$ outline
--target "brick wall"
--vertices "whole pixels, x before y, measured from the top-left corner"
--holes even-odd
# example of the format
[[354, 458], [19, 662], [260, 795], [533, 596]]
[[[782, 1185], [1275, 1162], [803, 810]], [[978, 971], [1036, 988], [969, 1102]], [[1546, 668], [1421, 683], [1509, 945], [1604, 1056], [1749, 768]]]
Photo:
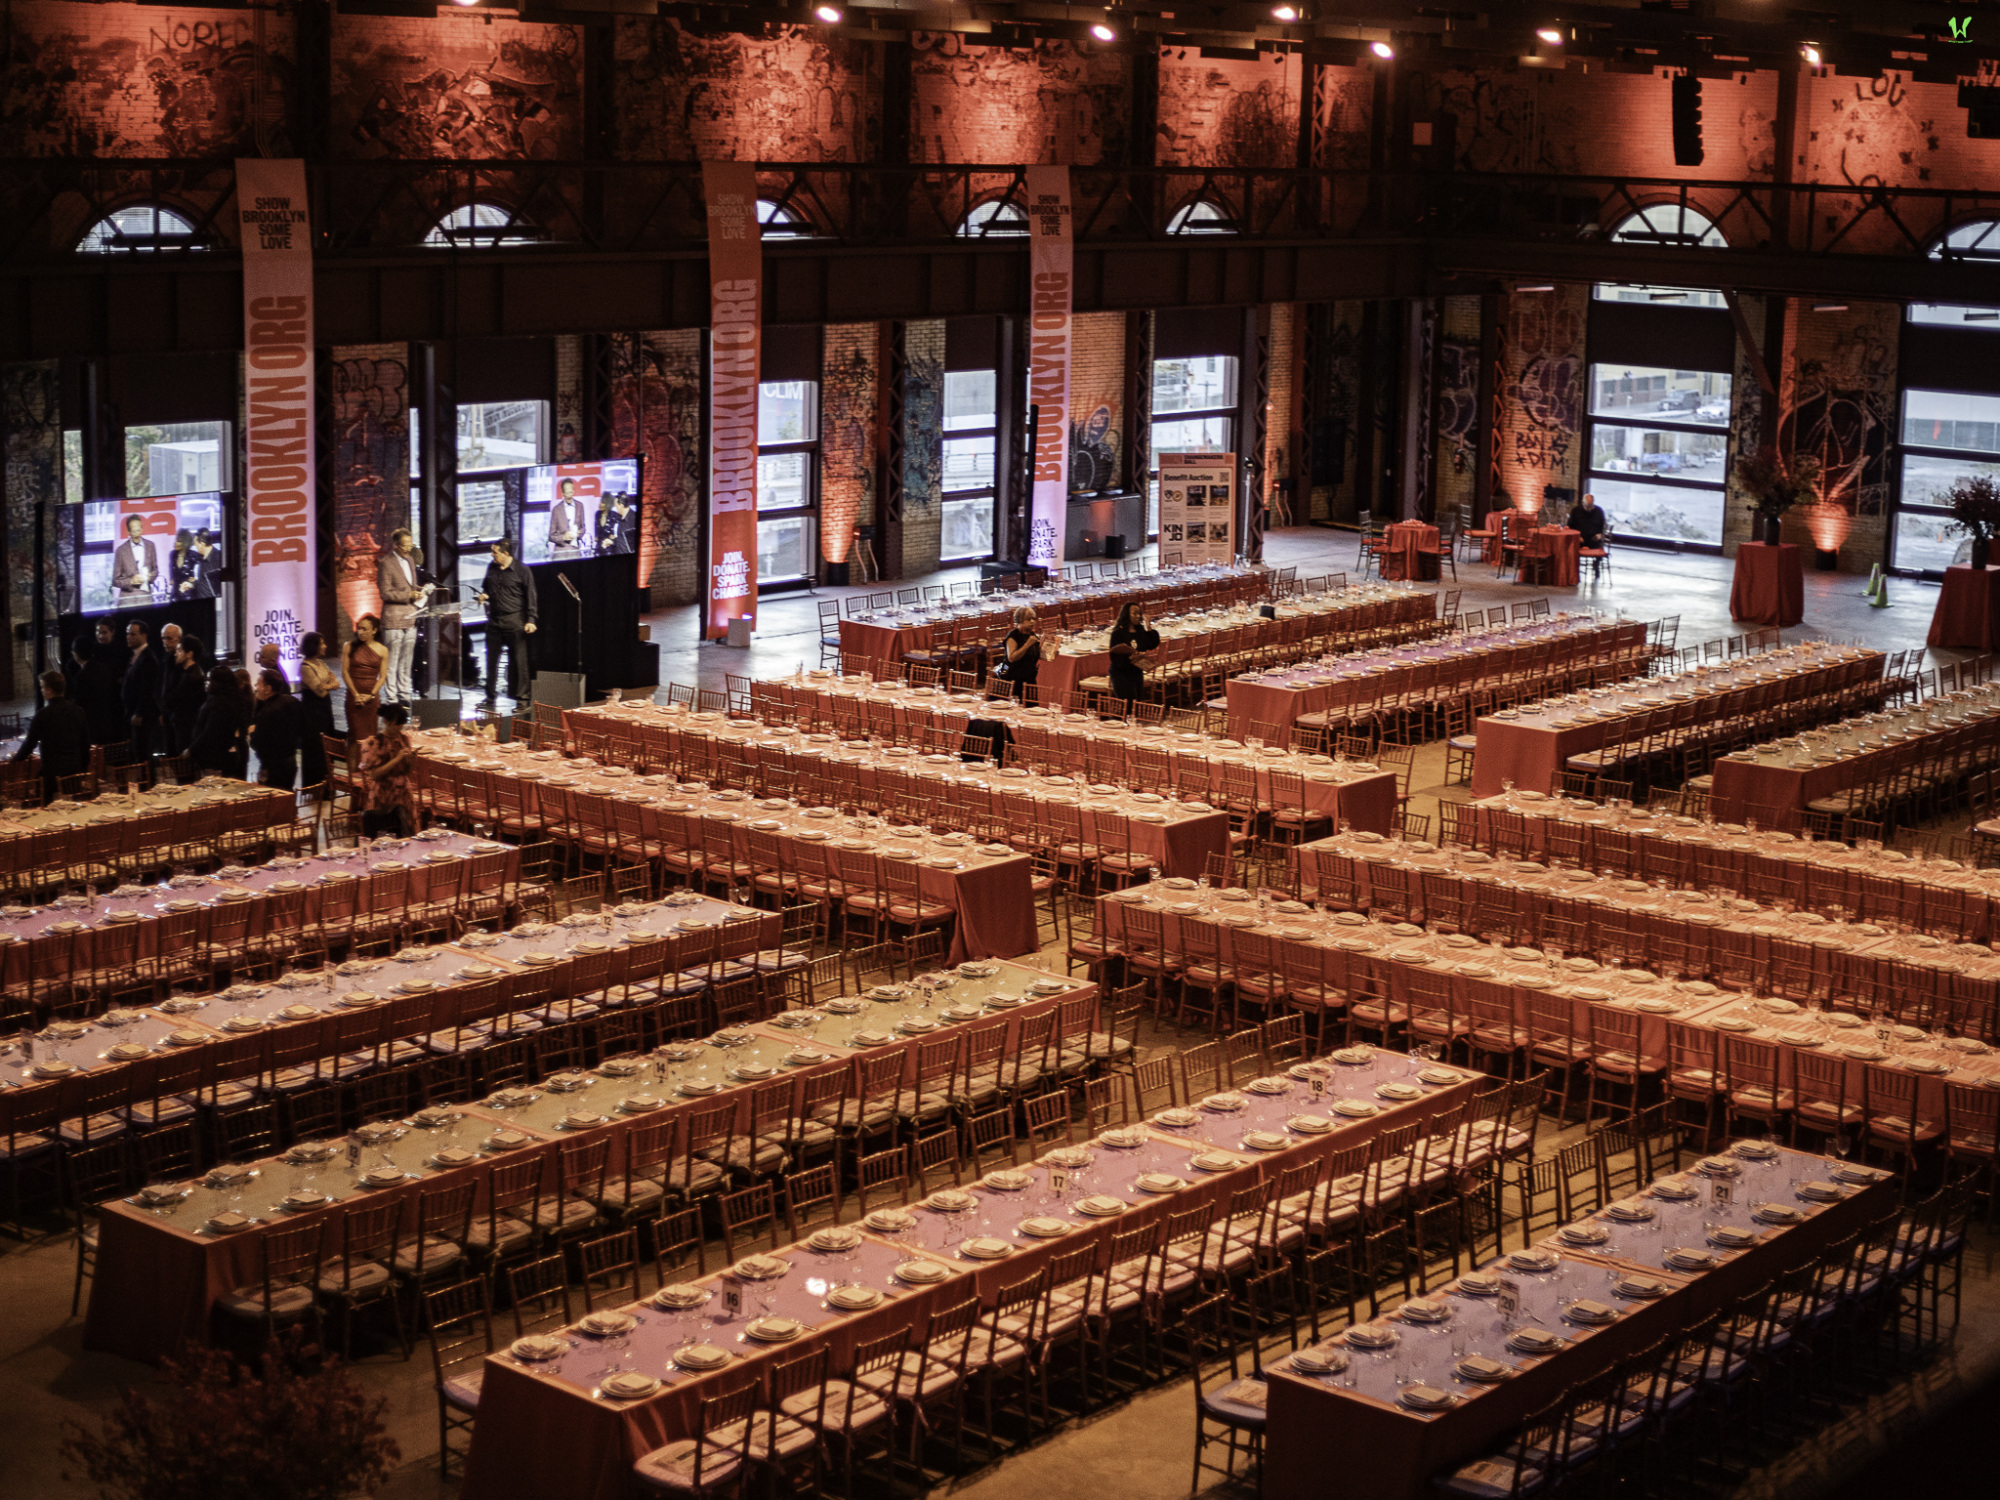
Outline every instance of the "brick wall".
[[392, 530], [406, 523], [409, 512], [409, 409], [412, 401], [407, 345], [400, 343], [334, 347], [330, 363], [329, 444], [333, 459], [336, 637], [343, 642], [351, 635], [355, 617], [380, 610], [376, 566]]
[[289, 15], [275, 10], [266, 18], [263, 48], [256, 44], [256, 20], [249, 10], [48, 0], [17, 0], [0, 20], [6, 44], [0, 55], [0, 155], [83, 157], [218, 156], [257, 154], [251, 102], [257, 74], [279, 112], [271, 143], [280, 155], [288, 144], [282, 123], [293, 90], [292, 25]]
[[[5, 624], [22, 624], [31, 621], [35, 573], [26, 561], [35, 555], [36, 513], [44, 501], [53, 506], [63, 500], [63, 454], [58, 365], [55, 361], [0, 364], [0, 463], [4, 463], [5, 546], [10, 565], [5, 590]], [[32, 700], [33, 640], [17, 639], [10, 630], [8, 648], [0, 657], [0, 696]], [[56, 549], [52, 541], [44, 556], [45, 587], [52, 614], [62, 598], [54, 572]], [[67, 643], [60, 644], [49, 666], [67, 667]]]
[[946, 321], [924, 320], [905, 324], [905, 380], [903, 400], [903, 535], [901, 578], [937, 569], [941, 550], [942, 384], [945, 357]]
[[[1585, 333], [1591, 288], [1582, 284], [1560, 284], [1553, 293], [1512, 293], [1501, 299], [1502, 363], [1500, 402], [1503, 424], [1498, 434], [1499, 488], [1516, 508], [1539, 509], [1545, 485], [1575, 489], [1579, 484], [1585, 380]], [[1496, 491], [1495, 505], [1505, 503]]]
[[701, 508], [705, 501], [700, 460], [701, 334], [697, 329], [615, 336], [613, 355], [613, 453], [641, 453], [643, 502], [639, 552], [640, 577], [651, 587], [654, 608], [700, 600], [706, 563], [700, 552]]
[[1202, 58], [1196, 48], [1166, 48], [1161, 51], [1156, 159], [1161, 165], [1289, 167], [1295, 165], [1300, 102], [1300, 68], [1297, 54], [1266, 53], [1254, 61]]
[[1121, 312], [1079, 314], [1073, 319], [1069, 399], [1069, 487], [1072, 492], [1110, 488], [1118, 484], [1121, 468], [1125, 389], [1126, 316]]
[[1453, 296], [1440, 299], [1433, 401], [1434, 429], [1433, 516], [1442, 521], [1474, 503], [1480, 419], [1478, 404], [1481, 299], [1476, 296]]
[[361, 157], [574, 158], [582, 154], [582, 28], [442, 10], [433, 18], [338, 14], [334, 17], [331, 56], [333, 146], [336, 152]]
[[1283, 504], [1278, 486], [1292, 476], [1294, 382], [1299, 306], [1289, 303], [1277, 303], [1270, 308], [1268, 355], [1270, 368], [1263, 487], [1267, 507]]
[[825, 562], [842, 563], [848, 559], [857, 525], [873, 523], [875, 512], [875, 446], [878, 400], [880, 328], [875, 323], [829, 325], [824, 331], [822, 350], [820, 525], [820, 553]]
[[619, 89], [613, 116], [618, 150], [631, 157], [676, 160], [858, 161], [868, 159], [878, 139], [879, 48], [831, 35], [817, 27], [769, 26], [752, 35], [693, 32], [672, 19], [626, 17], [618, 20], [615, 43]]
[[[1790, 359], [1781, 388], [1779, 447], [1785, 451], [1807, 453], [1821, 460], [1821, 501], [1853, 518], [1842, 552], [1842, 570], [1864, 572], [1883, 559], [1892, 477], [1898, 389], [1897, 374], [1901, 308], [1893, 303], [1855, 303], [1842, 313], [1814, 313], [1808, 303], [1792, 303]], [[1797, 509], [1786, 517], [1786, 539], [1808, 543], [1809, 514]]]
[[[1897, 72], [1870, 79], [1841, 76], [1807, 77], [1802, 87], [1797, 176], [1800, 181], [1871, 183], [1876, 181], [1929, 188], [1989, 188], [2000, 175], [2000, 140], [1973, 140], [1966, 135], [1966, 111], [1958, 105], [1955, 85], [1913, 82]], [[1878, 213], [1842, 241], [1851, 250], [1898, 254], [1910, 253], [1897, 223]], [[1942, 220], [1947, 203], [1898, 205], [1896, 218], [1920, 239], [1929, 240], [1949, 227]], [[1801, 228], [1824, 241], [1829, 225], [1795, 225], [1794, 243], [1803, 243]]]
[[1044, 41], [1023, 49], [982, 46], [956, 33], [913, 33], [912, 155], [921, 161], [1089, 165], [1121, 159], [1125, 150], [1128, 67], [1124, 55], [1060, 41]]
[[574, 335], [559, 335], [554, 338], [556, 371], [555, 398], [552, 406], [553, 450], [556, 462], [570, 462], [584, 457], [582, 439], [587, 426], [583, 408], [583, 380], [584, 338]]

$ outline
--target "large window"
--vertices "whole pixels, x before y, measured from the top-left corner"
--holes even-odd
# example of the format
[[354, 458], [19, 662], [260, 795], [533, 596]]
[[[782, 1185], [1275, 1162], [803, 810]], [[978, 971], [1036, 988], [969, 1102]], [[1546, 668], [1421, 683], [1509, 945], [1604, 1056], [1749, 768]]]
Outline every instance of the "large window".
[[1237, 359], [1225, 355], [1195, 358], [1155, 360], [1148, 465], [1148, 534], [1158, 533], [1158, 453], [1233, 452], [1237, 410]]
[[[1725, 248], [1727, 242], [1717, 227], [1701, 212], [1681, 204], [1658, 204], [1647, 207], [1625, 218], [1611, 234], [1612, 242], [1691, 248]], [[1594, 290], [1598, 299], [1691, 307], [1722, 307], [1727, 304], [1719, 290], [1618, 283], [1599, 283]]]
[[[1959, 226], [1929, 251], [1929, 258], [1946, 262], [1979, 264], [2000, 261], [2000, 221], [1981, 220]], [[1908, 306], [1908, 319], [1914, 323], [1939, 324], [1961, 327], [1975, 331], [2000, 330], [2000, 307], [1913, 303]]]
[[193, 224], [180, 213], [155, 205], [139, 205], [118, 210], [94, 224], [77, 245], [78, 252], [89, 254], [148, 254], [164, 252], [205, 250], [209, 247], [195, 232]]
[[1674, 370], [1630, 365], [1598, 364], [1590, 369], [1590, 419], [1587, 435], [1588, 472], [1585, 484], [1622, 538], [1717, 547], [1721, 546], [1727, 472], [1731, 376], [1719, 372]]
[[1899, 499], [1893, 533], [1892, 566], [1909, 572], [1940, 573], [1951, 564], [1965, 560], [1970, 542], [1952, 532], [1946, 497], [1954, 482], [1979, 475], [2000, 479], [2000, 397], [1908, 388], [1903, 394]]
[[424, 244], [429, 247], [492, 248], [540, 243], [545, 237], [542, 231], [520, 219], [509, 208], [487, 203], [473, 203], [451, 211], [426, 234]]
[[231, 424], [222, 422], [129, 427], [125, 429], [125, 494], [130, 497], [161, 497], [222, 491], [230, 487]]
[[993, 555], [994, 542], [997, 433], [997, 372], [992, 370], [947, 371], [944, 378], [941, 559], [959, 562], [981, 560]]
[[817, 382], [789, 381], [759, 384], [758, 523], [758, 583], [795, 583], [815, 576], [819, 439], [817, 422], [819, 388]]
[[[505, 485], [498, 471], [538, 465], [548, 459], [548, 403], [529, 401], [459, 404], [456, 409], [456, 436], [458, 580], [466, 624], [479, 623], [485, 616], [475, 597], [490, 559], [491, 545], [506, 533]], [[419, 411], [414, 407], [409, 410], [410, 526], [421, 536], [418, 480], [420, 444]]]

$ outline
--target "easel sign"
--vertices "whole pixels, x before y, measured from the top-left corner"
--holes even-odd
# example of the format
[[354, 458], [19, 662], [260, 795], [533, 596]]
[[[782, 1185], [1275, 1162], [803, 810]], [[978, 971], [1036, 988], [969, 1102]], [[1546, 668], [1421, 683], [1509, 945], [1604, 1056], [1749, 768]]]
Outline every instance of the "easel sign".
[[1162, 557], [1177, 552], [1187, 564], [1231, 562], [1236, 551], [1236, 454], [1222, 452], [1163, 454], [1159, 457], [1160, 547]]

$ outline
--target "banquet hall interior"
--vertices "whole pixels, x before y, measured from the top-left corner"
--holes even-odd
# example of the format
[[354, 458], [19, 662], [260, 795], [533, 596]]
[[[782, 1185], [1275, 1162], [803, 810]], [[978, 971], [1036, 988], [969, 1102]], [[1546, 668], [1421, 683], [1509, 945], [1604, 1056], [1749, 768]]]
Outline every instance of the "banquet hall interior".
[[2000, 1391], [2000, 236], [2000, 30], [1987, 3], [1744, 0], [1029, 4], [19, 0], [0, 13], [0, 609], [0, 1491], [29, 1498], [225, 1494], [485, 1500], [1043, 1495], [1827, 1500], [1992, 1485], [1983, 1423]]

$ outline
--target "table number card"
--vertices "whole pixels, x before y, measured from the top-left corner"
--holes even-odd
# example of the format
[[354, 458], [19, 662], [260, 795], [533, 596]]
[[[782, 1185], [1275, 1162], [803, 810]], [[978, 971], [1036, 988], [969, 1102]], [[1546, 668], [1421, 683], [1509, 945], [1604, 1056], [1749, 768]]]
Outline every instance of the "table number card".
[[743, 1295], [741, 1287], [733, 1284], [725, 1286], [723, 1299], [725, 1312], [729, 1318], [733, 1319], [741, 1315], [743, 1304]]
[[1733, 1203], [1733, 1182], [1726, 1179], [1714, 1179], [1710, 1185], [1710, 1201], [1712, 1206], [1725, 1206]]
[[1501, 1278], [1498, 1284], [1497, 1307], [1499, 1315], [1504, 1325], [1511, 1328], [1517, 1320], [1520, 1309], [1520, 1282], [1511, 1278]]
[[1069, 1173], [1063, 1168], [1052, 1168], [1049, 1173], [1048, 1179], [1051, 1190], [1056, 1196], [1062, 1196], [1067, 1192], [1069, 1184]]
[[1310, 1079], [1310, 1089], [1313, 1097], [1318, 1098], [1324, 1095], [1326, 1088], [1325, 1078], [1315, 1075]]

